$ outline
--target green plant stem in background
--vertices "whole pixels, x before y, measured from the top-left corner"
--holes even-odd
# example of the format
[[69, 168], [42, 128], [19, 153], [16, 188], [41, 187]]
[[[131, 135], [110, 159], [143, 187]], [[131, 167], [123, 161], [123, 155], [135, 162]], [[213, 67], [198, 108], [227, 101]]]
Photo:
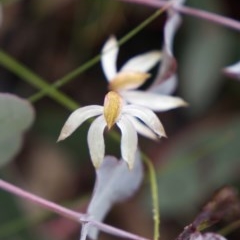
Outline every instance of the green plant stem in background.
[[50, 85], [43, 79], [13, 58], [6, 53], [4, 51], [0, 50], [0, 65], [1, 65], [22, 79], [35, 87], [39, 89], [44, 89], [48, 88], [49, 90], [48, 95], [55, 99], [56, 101], [70, 110], [75, 110], [78, 106], [78, 104], [67, 96], [61, 92], [54, 88], [50, 88]]
[[142, 152], [142, 157], [144, 161], [144, 162], [147, 166], [149, 173], [149, 177], [151, 189], [151, 193], [153, 208], [153, 212], [154, 230], [154, 240], [158, 240], [160, 237], [160, 232], [159, 228], [160, 224], [160, 211], [159, 207], [158, 190], [158, 186], [157, 181], [156, 172], [152, 163], [148, 156], [143, 153]]
[[[101, 60], [101, 55], [99, 54], [84, 64], [69, 73], [63, 77], [59, 79], [53, 84], [49, 86], [44, 88], [39, 92], [30, 97], [31, 102], [34, 102], [40, 99], [54, 89], [61, 87], [92, 67]], [[139, 25], [123, 37], [118, 41], [118, 45], [120, 46], [127, 42], [129, 40], [142, 30], [153, 21], [158, 17], [171, 6], [172, 3], [168, 3], [170, 4], [167, 4], [162, 8], [158, 10]]]
[[240, 227], [240, 220], [237, 220], [232, 223], [228, 225], [219, 231], [218, 232], [219, 234], [225, 236], [229, 234], [235, 230], [239, 229]]
[[31, 102], [35, 102], [40, 99], [46, 95], [48, 95], [48, 93], [54, 89], [58, 88], [64, 85], [69, 82], [82, 73], [89, 69], [93, 66], [100, 61], [101, 55], [99, 54], [87, 62], [69, 73], [60, 79], [55, 82], [54, 84], [50, 85], [46, 88], [41, 89], [41, 91], [40, 91], [29, 98]]
[[167, 4], [166, 4], [161, 8], [154, 13], [140, 24], [135, 28], [132, 30], [118, 41], [119, 46], [123, 44], [129, 40], [142, 30], [153, 21], [157, 18], [164, 12], [169, 8], [170, 8], [173, 3], [172, 1]]
[[[158, 240], [160, 237], [160, 232], [159, 228], [160, 224], [160, 211], [159, 207], [158, 190], [158, 186], [157, 181], [156, 172], [150, 158], [145, 154], [142, 152], [141, 154], [142, 158], [148, 169], [149, 175], [149, 179], [151, 190], [151, 194], [153, 211], [154, 231], [154, 240]], [[114, 131], [112, 131], [111, 134], [112, 139], [119, 142], [120, 141], [120, 137], [118, 133]]]

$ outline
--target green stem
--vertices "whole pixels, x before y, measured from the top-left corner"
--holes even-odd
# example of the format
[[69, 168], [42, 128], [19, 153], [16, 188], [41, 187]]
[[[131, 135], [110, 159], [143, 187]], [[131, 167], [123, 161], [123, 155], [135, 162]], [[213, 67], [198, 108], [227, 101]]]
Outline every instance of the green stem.
[[123, 45], [126, 42], [133, 37], [142, 30], [148, 25], [152, 22], [157, 18], [173, 4], [172, 2], [168, 2], [170, 3], [166, 3], [166, 5], [153, 13], [153, 14], [136, 27], [127, 34], [121, 38], [118, 42], [119, 46]]
[[61, 92], [54, 88], [51, 88], [49, 83], [40, 77], [23, 65], [3, 51], [1, 49], [0, 51], [0, 64], [7, 69], [12, 72], [19, 77], [35, 87], [39, 89], [48, 89], [48, 95], [52, 97], [54, 99], [59, 103], [69, 109], [72, 110], [76, 109], [78, 106], [78, 104], [72, 100], [67, 96]]
[[[56, 81], [55, 83], [50, 86], [46, 88], [44, 88], [39, 92], [35, 94], [29, 99], [33, 102], [34, 102], [40, 99], [44, 96], [46, 95], [53, 89], [59, 88], [72, 80], [82, 73], [86, 71], [99, 62], [101, 58], [101, 54], [99, 54], [87, 62]], [[148, 25], [158, 17], [171, 6], [172, 3], [168, 3], [162, 8], [158, 10], [139, 25], [135, 28], [132, 30], [118, 41], [119, 46], [123, 45], [125, 43], [146, 27]]]
[[225, 236], [229, 234], [235, 230], [240, 228], [240, 220], [237, 220], [232, 223], [228, 225], [219, 231], [218, 232], [219, 234]]
[[160, 213], [159, 204], [158, 189], [158, 185], [157, 181], [156, 172], [152, 163], [148, 156], [143, 153], [142, 152], [142, 157], [144, 161], [148, 168], [149, 174], [149, 179], [151, 188], [151, 192], [153, 209], [153, 213], [154, 229], [154, 240], [158, 240], [160, 237], [160, 232], [159, 228], [160, 224]]
[[50, 85], [46, 88], [40, 89], [42, 90], [30, 97], [31, 102], [35, 102], [40, 99], [46, 95], [53, 89], [59, 88], [72, 80], [76, 77], [90, 68], [100, 61], [101, 55], [99, 54], [84, 64], [72, 71], [68, 74], [61, 78], [51, 85]]

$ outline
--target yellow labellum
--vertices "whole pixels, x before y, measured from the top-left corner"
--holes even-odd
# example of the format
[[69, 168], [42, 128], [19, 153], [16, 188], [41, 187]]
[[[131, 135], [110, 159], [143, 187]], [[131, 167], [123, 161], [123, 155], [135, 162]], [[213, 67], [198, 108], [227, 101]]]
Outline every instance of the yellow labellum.
[[137, 72], [119, 72], [114, 79], [112, 79], [109, 85], [109, 89], [117, 91], [122, 90], [134, 89], [137, 88], [143, 84], [150, 76], [151, 75], [147, 73]]
[[111, 91], [105, 96], [104, 105], [104, 116], [109, 130], [114, 124], [115, 124], [121, 112], [122, 108], [122, 99], [119, 94], [113, 91]]

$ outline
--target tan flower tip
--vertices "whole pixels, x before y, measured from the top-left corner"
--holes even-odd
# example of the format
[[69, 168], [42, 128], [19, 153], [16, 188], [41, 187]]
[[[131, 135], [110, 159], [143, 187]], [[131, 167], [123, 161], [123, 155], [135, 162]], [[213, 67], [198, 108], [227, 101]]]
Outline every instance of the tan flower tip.
[[127, 162], [128, 168], [130, 171], [132, 170], [134, 166], [134, 162], [129, 163], [131, 162]]
[[96, 170], [98, 170], [101, 164], [101, 162], [94, 162], [93, 160], [93, 165]]
[[113, 91], [111, 91], [105, 96], [104, 105], [104, 115], [107, 125], [108, 129], [112, 129], [111, 128], [116, 122], [121, 112], [122, 108], [122, 99], [119, 94]]
[[134, 89], [137, 88], [143, 84], [151, 75], [147, 73], [139, 72], [121, 72], [117, 74], [114, 79], [112, 79], [109, 85], [109, 89], [117, 91], [122, 90]]

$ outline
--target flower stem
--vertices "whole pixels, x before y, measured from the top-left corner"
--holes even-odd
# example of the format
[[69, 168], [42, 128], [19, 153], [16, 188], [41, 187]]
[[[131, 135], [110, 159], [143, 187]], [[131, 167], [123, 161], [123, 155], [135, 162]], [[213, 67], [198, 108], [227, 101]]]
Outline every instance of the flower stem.
[[0, 51], [0, 64], [4, 67], [18, 76], [35, 87], [42, 90], [43, 89], [47, 89], [49, 95], [59, 103], [67, 108], [71, 110], [75, 110], [78, 106], [78, 104], [63, 93], [54, 88], [43, 79], [29, 69], [27, 67], [20, 63], [16, 60], [3, 51]]
[[166, 3], [158, 10], [145, 20], [139, 25], [118, 41], [119, 45], [121, 45], [128, 41], [130, 39], [138, 33], [144, 28], [157, 18], [165, 11], [172, 6], [173, 2], [170, 2]]
[[142, 157], [144, 161], [148, 168], [149, 174], [149, 179], [151, 188], [151, 192], [153, 209], [153, 213], [154, 229], [154, 240], [158, 240], [160, 237], [160, 232], [159, 228], [160, 224], [160, 214], [159, 203], [158, 190], [158, 186], [157, 181], [156, 172], [152, 163], [148, 156], [143, 153], [142, 152]]
[[200, 10], [188, 7], [180, 6], [178, 7], [175, 8], [175, 9], [182, 13], [196, 17], [208, 21], [224, 26], [235, 30], [240, 31], [240, 22], [236, 20], [222, 16], [218, 15], [219, 14], [212, 13], [202, 10]]
[[[79, 67], [69, 73], [63, 77], [57, 80], [56, 81], [55, 83], [50, 86], [44, 88], [39, 92], [35, 94], [29, 99], [33, 102], [34, 102], [38, 100], [49, 93], [52, 89], [55, 89], [60, 87], [64, 85], [72, 80], [82, 73], [86, 71], [99, 62], [101, 58], [101, 54], [99, 54]], [[169, 3], [164, 5], [164, 7], [158, 10], [139, 25], [132, 30], [118, 41], [118, 45], [120, 46], [127, 42], [127, 41], [133, 37], [158, 17], [171, 6], [172, 2]]]
[[54, 83], [45, 88], [43, 88], [37, 93], [30, 97], [31, 102], [35, 102], [43, 97], [48, 94], [51, 90], [56, 89], [64, 85], [69, 82], [82, 73], [89, 69], [93, 66], [100, 61], [101, 55], [99, 54], [79, 67], [69, 73], [63, 77], [58, 80]]
[[[222, 16], [218, 15], [219, 14], [211, 13], [206, 11], [180, 5], [173, 5], [172, 8], [181, 13], [189, 15], [206, 20], [212, 22], [219, 24], [226, 27], [234, 29], [238, 31], [240, 31], [240, 22], [236, 20]], [[142, 4], [158, 8], [161, 7], [165, 6], [167, 4], [165, 1], [151, 0], [120, 0], [122, 1], [136, 3]]]
[[217, 232], [221, 235], [224, 235], [225, 236], [229, 234], [235, 230], [240, 228], [240, 220], [237, 220], [232, 223], [228, 225], [219, 231]]
[[[139, 236], [114, 227], [108, 225], [94, 220], [88, 219], [88, 218], [87, 214], [79, 213], [75, 211], [66, 208], [52, 202], [44, 199], [19, 188], [5, 181], [0, 179], [0, 188], [17, 196], [23, 198], [36, 204], [42, 207], [60, 215], [64, 217], [66, 217], [72, 220], [80, 223], [83, 221], [87, 222], [92, 225], [107, 233], [129, 239], [136, 240], [149, 240], [147, 239]], [[85, 219], [83, 220], [80, 219]]]

